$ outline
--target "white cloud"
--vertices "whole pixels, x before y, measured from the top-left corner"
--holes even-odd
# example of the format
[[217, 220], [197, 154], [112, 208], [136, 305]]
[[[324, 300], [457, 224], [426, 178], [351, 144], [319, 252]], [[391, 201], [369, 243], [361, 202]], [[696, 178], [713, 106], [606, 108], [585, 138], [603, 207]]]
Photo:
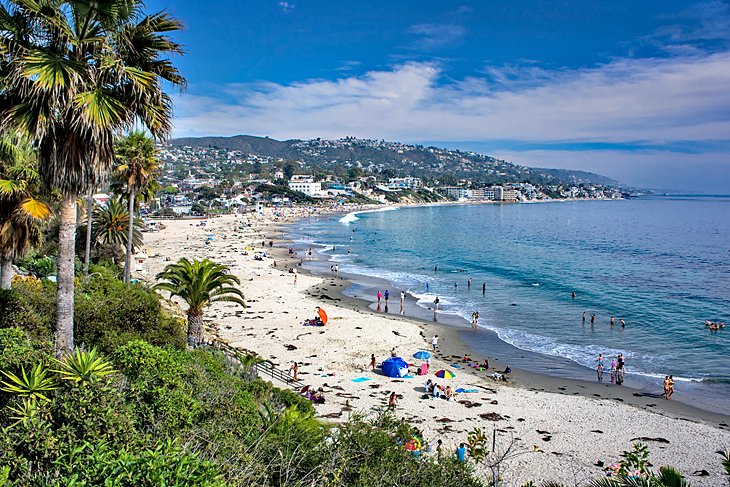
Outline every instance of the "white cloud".
[[286, 13], [291, 12], [296, 6], [296, 5], [290, 2], [286, 1], [281, 1], [279, 2], [278, 3], [279, 7]]
[[408, 32], [418, 38], [410, 47], [415, 49], [428, 51], [439, 48], [457, 45], [466, 35], [466, 28], [460, 25], [454, 24], [418, 24], [412, 26]]
[[391, 69], [331, 80], [310, 80], [288, 84], [265, 83], [228, 85], [206, 96], [187, 94], [177, 98], [176, 135], [227, 135], [240, 133], [263, 134], [278, 138], [335, 137], [350, 135], [408, 141], [439, 140], [509, 140], [533, 142], [575, 141], [618, 142], [642, 141], [646, 142], [728, 140], [730, 123], [730, 53], [668, 59], [622, 59], [590, 69], [550, 71], [529, 68], [526, 75], [511, 67], [502, 69], [490, 68], [484, 77], [472, 77], [448, 83], [441, 83], [442, 71], [438, 66], [427, 63], [408, 63]]

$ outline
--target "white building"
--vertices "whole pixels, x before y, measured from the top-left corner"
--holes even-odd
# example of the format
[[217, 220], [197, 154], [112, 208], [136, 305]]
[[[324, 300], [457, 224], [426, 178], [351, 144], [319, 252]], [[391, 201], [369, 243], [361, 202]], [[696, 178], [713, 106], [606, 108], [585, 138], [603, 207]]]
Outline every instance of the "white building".
[[411, 177], [406, 177], [402, 178], [390, 178], [386, 186], [391, 189], [418, 189], [423, 186], [421, 178]]
[[321, 197], [327, 195], [323, 191], [321, 182], [316, 182], [312, 176], [300, 175], [294, 175], [289, 182], [288, 185], [291, 190], [301, 192], [310, 197]]

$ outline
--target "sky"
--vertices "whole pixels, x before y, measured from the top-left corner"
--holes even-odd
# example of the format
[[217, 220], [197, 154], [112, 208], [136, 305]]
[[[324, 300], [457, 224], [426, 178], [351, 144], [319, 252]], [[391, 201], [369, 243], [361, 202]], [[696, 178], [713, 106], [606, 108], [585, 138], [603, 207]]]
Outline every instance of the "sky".
[[185, 46], [185, 55], [174, 59], [189, 82], [184, 93], [175, 92], [175, 137], [248, 134], [280, 139], [354, 136], [472, 150], [528, 166], [579, 169], [600, 173], [636, 187], [730, 195], [730, 1], [522, 0], [457, 1], [405, 0], [273, 0], [239, 1], [146, 0], [150, 11], [165, 10], [184, 22], [186, 29], [174, 38]]

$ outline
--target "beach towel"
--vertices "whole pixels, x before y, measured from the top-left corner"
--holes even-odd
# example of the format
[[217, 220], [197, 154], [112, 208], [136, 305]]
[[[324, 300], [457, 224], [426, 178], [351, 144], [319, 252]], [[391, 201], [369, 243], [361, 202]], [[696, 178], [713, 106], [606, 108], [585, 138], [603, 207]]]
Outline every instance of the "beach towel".
[[480, 391], [477, 389], [471, 389], [457, 388], [456, 391], [458, 393], [476, 393]]
[[460, 365], [456, 364], [451, 364], [451, 367], [459, 369], [462, 368]]
[[356, 382], [357, 383], [372, 380], [371, 378], [367, 377], [358, 377], [354, 379], [352, 379], [352, 382]]
[[402, 377], [402, 378], [407, 379], [413, 379], [415, 376], [412, 374], [409, 373], [403, 376]]

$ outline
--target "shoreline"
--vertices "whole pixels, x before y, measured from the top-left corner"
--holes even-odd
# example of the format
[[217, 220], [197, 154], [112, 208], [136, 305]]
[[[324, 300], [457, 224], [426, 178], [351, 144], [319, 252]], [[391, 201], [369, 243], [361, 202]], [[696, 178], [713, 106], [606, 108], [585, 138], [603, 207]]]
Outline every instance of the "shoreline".
[[[439, 323], [434, 323], [406, 312], [404, 315], [393, 313], [386, 313], [375, 311], [373, 301], [360, 297], [350, 296], [347, 292], [356, 282], [369, 281], [374, 282], [380, 279], [365, 276], [342, 273], [340, 282], [345, 284], [334, 291], [339, 299], [338, 305], [373, 315], [412, 322], [422, 328], [426, 337], [430, 337], [436, 334], [440, 336], [440, 354], [435, 356], [441, 358], [450, 357], [450, 362], [460, 362], [466, 352], [473, 362], [483, 363], [485, 358], [489, 360], [490, 373], [499, 372], [509, 365], [512, 369], [509, 383], [529, 390], [612, 400], [658, 414], [667, 414], [674, 418], [707, 423], [719, 428], [730, 430], [730, 416], [699, 408], [680, 400], [668, 401], [656, 394], [627, 385], [616, 385], [609, 382], [600, 383], [581, 379], [559, 377], [532, 371], [516, 366], [512, 366], [492, 353], [481, 353], [473, 348], [462, 336], [468, 333], [484, 333], [492, 335], [504, 345], [513, 347], [497, 337], [496, 333], [485, 329], [475, 331], [466, 326], [458, 326], [453, 323], [462, 322], [466, 325], [466, 320], [456, 315], [444, 315]], [[326, 280], [328, 275], [307, 267], [306, 263], [299, 271]], [[326, 289], [325, 284], [306, 290], [307, 294], [312, 298]], [[486, 374], [475, 374], [467, 368], [466, 372], [483, 379]], [[418, 306], [411, 297], [408, 309]], [[536, 352], [522, 351], [526, 354], [536, 354]]]
[[[716, 412], [724, 410], [722, 405], [713, 404], [713, 399], [709, 396], [702, 401], [692, 397], [692, 385], [698, 386], [699, 382], [692, 384], [686, 393], [680, 389], [685, 383], [681, 382], [676, 395], [669, 401], [661, 397], [662, 387], [660, 380], [649, 376], [628, 374], [626, 382], [619, 386], [610, 382], [609, 371], [604, 372], [604, 382], [598, 382], [595, 378], [595, 371], [568, 359], [519, 348], [501, 339], [495, 331], [483, 328], [475, 332], [469, 328], [467, 320], [461, 316], [443, 313], [438, 314], [439, 325], [435, 325], [430, 318], [430, 308], [425, 308], [417, 304], [411, 295], [407, 294], [406, 300], [409, 304], [405, 315], [391, 315], [415, 320], [421, 324], [437, 329], [447, 330], [458, 339], [461, 345], [456, 354], [468, 352], [470, 356], [479, 357], [479, 363], [487, 356], [491, 363], [496, 357], [502, 371], [507, 364], [517, 372], [516, 376], [525, 376], [530, 387], [562, 394], [577, 393], [592, 397], [608, 397], [644, 408], [652, 408], [694, 418], [711, 418], [716, 425], [723, 427], [730, 423], [730, 414], [726, 415]], [[353, 294], [367, 297], [357, 301], [360, 308], [375, 312], [375, 294], [378, 289], [392, 289], [395, 295], [400, 288], [392, 282], [368, 275], [340, 273], [348, 278], [348, 284], [341, 294], [348, 299]], [[314, 252], [312, 257], [304, 259], [304, 269], [324, 279], [328, 278], [330, 262], [327, 256]], [[291, 222], [278, 228], [285, 244], [301, 254], [306, 248], [322, 245], [286, 240], [292, 229], [299, 222]], [[488, 346], [478, 349], [467, 339], [473, 332], [488, 337]], [[554, 374], [546, 373], [527, 368], [518, 364], [539, 362]], [[320, 215], [320, 218], [335, 218], [331, 215]], [[499, 357], [511, 356], [512, 360]], [[477, 345], [484, 345], [483, 339]]]
[[[547, 389], [544, 378], [532, 388], [529, 375], [516, 370], [510, 383], [485, 380], [482, 373], [470, 374], [450, 367], [465, 349], [457, 328], [426, 323], [403, 316], [378, 314], [368, 309], [365, 301], [342, 294], [349, 286], [349, 280], [318, 276], [298, 267], [297, 280], [283, 268], [299, 262], [287, 256], [286, 223], [310, 216], [302, 212], [276, 221], [272, 215], [235, 215], [210, 220], [205, 228], [186, 221], [173, 221], [166, 230], [150, 235], [148, 275], [153, 275], [167, 263], [181, 257], [210, 259], [232, 265], [231, 271], [240, 278], [249, 307], [243, 310], [228, 303], [216, 303], [205, 315], [206, 332], [216, 334], [233, 346], [254, 351], [286, 371], [292, 360], [300, 363], [300, 381], [325, 391], [326, 403], [316, 406], [318, 418], [333, 422], [345, 421], [354, 412], [372, 412], [374, 408], [384, 407], [391, 390], [400, 398], [395, 413], [420, 428], [429, 442], [441, 438], [449, 451], [465, 439], [468, 432], [479, 426], [489, 435], [495, 427], [505, 432], [498, 441], [498, 448], [511, 438], [524, 454], [509, 461], [505, 479], [510, 485], [543, 479], [574, 483], [577, 475], [583, 480], [602, 476], [597, 460], [610, 464], [636, 440], [649, 443], [654, 465], [673, 465], [685, 473], [694, 485], [714, 486], [723, 480], [718, 450], [730, 446], [730, 431], [713, 426], [714, 420], [665, 413], [643, 409], [612, 399], [573, 394], [571, 389], [558, 394], [537, 389]], [[460, 394], [456, 401], [424, 399], [423, 378], [391, 379], [366, 367], [371, 353], [380, 361], [388, 356], [393, 346], [408, 360], [417, 349], [429, 349], [430, 333], [442, 335], [441, 357], [433, 359], [430, 377], [439, 368], [454, 370], [457, 377], [446, 383], [479, 391]], [[302, 320], [313, 316], [316, 306], [325, 307], [331, 321], [324, 327], [302, 327]], [[259, 262], [243, 252], [250, 245], [271, 255]], [[706, 478], [690, 475], [700, 468], [711, 473]], [[260, 248], [271, 240], [277, 240], [277, 247]], [[215, 233], [215, 241], [205, 243], [207, 233]]]

